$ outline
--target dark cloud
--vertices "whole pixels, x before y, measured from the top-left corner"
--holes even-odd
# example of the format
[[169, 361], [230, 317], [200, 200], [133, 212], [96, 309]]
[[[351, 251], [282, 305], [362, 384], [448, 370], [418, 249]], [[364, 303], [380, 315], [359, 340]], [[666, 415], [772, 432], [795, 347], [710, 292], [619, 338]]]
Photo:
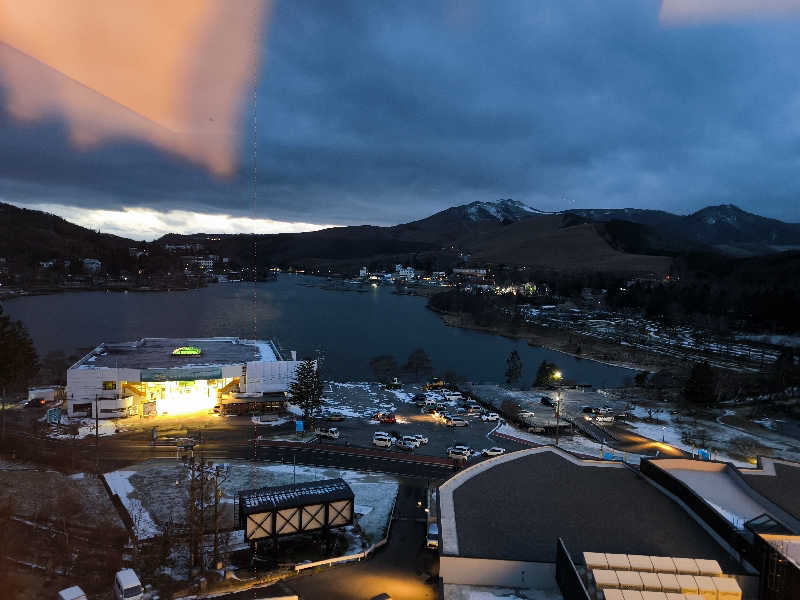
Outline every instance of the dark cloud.
[[[510, 196], [543, 208], [638, 206], [685, 212], [722, 201], [784, 220], [800, 221], [800, 87], [795, 64], [800, 52], [800, 22], [792, 19], [663, 27], [658, 20], [660, 1], [606, 0], [602, 3], [473, 1], [411, 2], [299, 1], [276, 3], [265, 44], [258, 96], [258, 217], [320, 223], [393, 223], [422, 217], [452, 204]], [[250, 105], [242, 125], [240, 172], [228, 180], [216, 179], [191, 163], [140, 144], [112, 143], [83, 153], [71, 149], [64, 126], [54, 121], [20, 125], [3, 116], [0, 143], [0, 197], [19, 202], [49, 201], [95, 209], [133, 206], [250, 215], [252, 171]]]

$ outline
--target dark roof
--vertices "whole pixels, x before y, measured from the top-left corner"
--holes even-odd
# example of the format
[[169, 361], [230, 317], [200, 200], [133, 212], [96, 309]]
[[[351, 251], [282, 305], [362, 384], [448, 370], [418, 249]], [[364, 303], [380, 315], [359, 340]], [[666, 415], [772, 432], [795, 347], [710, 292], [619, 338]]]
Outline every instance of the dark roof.
[[[75, 368], [88, 368], [99, 367], [140, 369], [216, 365], [241, 364], [252, 361], [272, 361], [276, 358], [270, 342], [260, 342], [260, 346], [240, 341], [236, 338], [145, 338], [136, 342], [120, 343], [104, 343], [76, 364]], [[172, 355], [174, 349], [186, 346], [200, 347], [201, 351], [200, 355]]]
[[240, 510], [243, 515], [281, 509], [343, 500], [354, 499], [354, 493], [346, 482], [340, 478], [271, 487], [240, 491], [238, 495]]
[[459, 556], [540, 562], [555, 562], [556, 539], [561, 536], [577, 562], [583, 562], [582, 551], [635, 554], [681, 556], [715, 559], [725, 568], [734, 572], [739, 569], [726, 551], [680, 506], [631, 469], [578, 465], [550, 450], [524, 456], [495, 466], [467, 480], [453, 491]]
[[753, 488], [762, 495], [796, 518], [800, 519], [800, 463], [790, 464], [774, 462], [775, 475], [748, 473], [748, 469], [740, 469], [740, 473], [745, 477], [745, 481]]

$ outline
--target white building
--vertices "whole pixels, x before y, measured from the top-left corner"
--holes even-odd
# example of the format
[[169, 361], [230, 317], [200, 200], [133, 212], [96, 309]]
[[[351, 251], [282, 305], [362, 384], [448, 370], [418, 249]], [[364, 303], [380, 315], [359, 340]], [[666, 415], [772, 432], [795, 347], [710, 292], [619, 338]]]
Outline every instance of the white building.
[[294, 378], [298, 362], [294, 351], [288, 361], [271, 341], [219, 337], [196, 339], [146, 338], [132, 343], [102, 343], [67, 370], [67, 409], [69, 416], [95, 416], [95, 406], [101, 419], [135, 415], [176, 414], [210, 409], [217, 405], [222, 397], [243, 393], [255, 398], [270, 393], [286, 392]]
[[99, 259], [89, 258], [84, 258], [82, 262], [83, 264], [83, 270], [88, 273], [98, 273], [101, 269], [102, 264]]

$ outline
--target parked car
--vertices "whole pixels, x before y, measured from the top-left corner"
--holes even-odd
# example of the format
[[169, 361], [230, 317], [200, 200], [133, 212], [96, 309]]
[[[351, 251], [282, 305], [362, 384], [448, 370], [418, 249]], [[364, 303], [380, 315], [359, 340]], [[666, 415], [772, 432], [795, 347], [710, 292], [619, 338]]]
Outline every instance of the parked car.
[[491, 447], [493, 448], [483, 449], [481, 453], [485, 456], [497, 456], [503, 454], [505, 451], [505, 449], [500, 447]]
[[438, 524], [434, 522], [429, 524], [426, 537], [426, 547], [429, 549], [439, 549], [439, 535]]
[[488, 413], [481, 416], [481, 419], [486, 422], [494, 421], [498, 421], [500, 416], [496, 413], [492, 412]]
[[317, 436], [322, 437], [333, 439], [338, 439], [340, 436], [338, 429], [334, 427], [316, 427], [314, 432]]
[[113, 589], [116, 600], [143, 600], [143, 589], [140, 580], [133, 569], [128, 568], [116, 572]]
[[421, 434], [414, 434], [414, 437], [419, 440], [420, 444], [428, 444], [429, 440], [428, 437], [425, 436]]
[[379, 414], [378, 419], [381, 424], [396, 424], [396, 419], [395, 414], [389, 413], [387, 414]]
[[412, 400], [416, 405], [420, 407], [425, 405], [428, 399], [425, 395], [420, 393], [413, 396]]
[[395, 444], [398, 449], [409, 451], [413, 451], [415, 447], [412, 443], [404, 439], [400, 439]]
[[455, 416], [450, 419], [447, 423], [448, 426], [455, 427], [464, 427], [469, 425], [469, 422], [464, 419], [460, 417]]
[[88, 600], [88, 599], [84, 591], [78, 586], [73, 586], [59, 591], [57, 596], [58, 600]]
[[423, 386], [423, 390], [429, 390], [440, 389], [445, 387], [445, 382], [439, 378], [434, 378], [433, 380]]
[[518, 413], [518, 418], [523, 419], [534, 418], [535, 414], [534, 412], [530, 411], [522, 411]]
[[372, 444], [378, 447], [385, 447], [387, 448], [392, 446], [392, 441], [390, 437], [374, 436]]
[[469, 458], [470, 454], [468, 450], [466, 450], [455, 448], [449, 448], [447, 454], [450, 459], [462, 460], [466, 461]]
[[402, 389], [403, 384], [401, 383], [397, 377], [394, 377], [391, 382], [385, 385], [386, 389]]
[[401, 438], [401, 440], [410, 444], [414, 448], [418, 448], [421, 444], [420, 440], [415, 437], [415, 436], [410, 435], [406, 435]]
[[554, 401], [550, 398], [546, 396], [542, 396], [540, 400], [540, 403], [545, 406], [552, 407], [556, 406], [555, 405]]

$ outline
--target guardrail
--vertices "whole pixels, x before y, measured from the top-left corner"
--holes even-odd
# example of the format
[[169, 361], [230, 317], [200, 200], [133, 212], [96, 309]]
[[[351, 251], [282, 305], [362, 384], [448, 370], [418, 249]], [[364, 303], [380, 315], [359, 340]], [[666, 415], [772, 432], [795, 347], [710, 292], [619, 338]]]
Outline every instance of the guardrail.
[[318, 567], [353, 561], [359, 561], [366, 558], [375, 551], [387, 543], [389, 536], [396, 506], [397, 494], [395, 496], [390, 514], [389, 524], [387, 528], [385, 536], [380, 540], [363, 551], [349, 555], [341, 556], [314, 562], [304, 563], [295, 565], [294, 570], [298, 572], [308, 569]]
[[592, 600], [572, 559], [562, 539], [559, 537], [556, 543], [556, 580], [563, 596], [565, 600]]

